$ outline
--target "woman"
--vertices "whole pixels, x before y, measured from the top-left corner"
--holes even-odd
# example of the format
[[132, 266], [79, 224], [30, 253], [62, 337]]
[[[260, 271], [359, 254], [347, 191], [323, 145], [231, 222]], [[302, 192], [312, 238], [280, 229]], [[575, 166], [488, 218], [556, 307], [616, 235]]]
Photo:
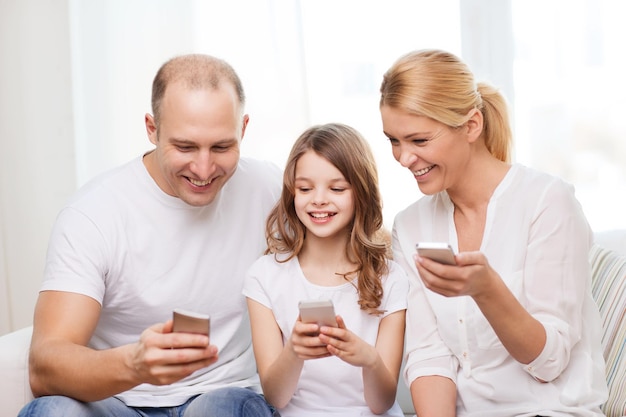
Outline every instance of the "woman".
[[[607, 393], [600, 343], [600, 318], [590, 292], [591, 273], [588, 258], [592, 234], [572, 187], [558, 178], [509, 162], [511, 134], [505, 101], [498, 91], [484, 83], [476, 83], [469, 68], [455, 56], [440, 50], [415, 51], [402, 57], [386, 72], [381, 87], [380, 108], [384, 133], [389, 139], [395, 159], [412, 172], [424, 197], [400, 212], [393, 223], [394, 257], [410, 274], [411, 284], [407, 314], [406, 378], [418, 416], [598, 416]], [[455, 265], [446, 265], [416, 254], [415, 245], [420, 242], [448, 242], [457, 253]]]

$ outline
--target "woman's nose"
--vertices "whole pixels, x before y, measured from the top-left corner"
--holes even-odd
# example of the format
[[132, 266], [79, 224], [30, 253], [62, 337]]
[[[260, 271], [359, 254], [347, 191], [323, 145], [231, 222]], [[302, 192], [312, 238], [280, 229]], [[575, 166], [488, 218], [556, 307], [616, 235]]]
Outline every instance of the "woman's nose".
[[398, 161], [403, 167], [408, 168], [412, 166], [417, 160], [417, 155], [414, 153], [408, 150], [404, 149], [405, 150], [400, 150], [399, 155], [397, 159]]

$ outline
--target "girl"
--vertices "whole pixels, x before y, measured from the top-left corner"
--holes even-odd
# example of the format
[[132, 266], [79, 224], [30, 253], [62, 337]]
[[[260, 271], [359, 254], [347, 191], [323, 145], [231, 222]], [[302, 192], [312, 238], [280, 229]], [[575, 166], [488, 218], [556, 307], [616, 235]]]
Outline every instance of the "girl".
[[[402, 358], [408, 281], [402, 269], [387, 258], [387, 245], [375, 240], [382, 227], [382, 208], [374, 159], [367, 143], [356, 130], [342, 124], [328, 124], [310, 128], [301, 135], [292, 148], [285, 171], [281, 198], [269, 216], [266, 233], [269, 251], [250, 268], [244, 288], [248, 301], [254, 350], [264, 395], [269, 402], [278, 408], [282, 416], [403, 416], [395, 400], [398, 375]], [[298, 301], [328, 299], [335, 305], [337, 328], [300, 321]]]
[[[470, 70], [456, 56], [443, 51], [427, 50], [410, 53], [398, 60], [385, 74], [381, 88], [380, 108], [384, 130], [396, 160], [411, 172], [425, 196], [396, 216], [393, 231], [394, 259], [404, 266], [411, 278], [407, 324], [407, 362], [405, 371], [416, 412], [420, 417], [437, 416], [601, 416], [600, 406], [607, 394], [600, 340], [601, 321], [590, 291], [590, 269], [588, 258], [592, 234], [571, 186], [552, 176], [509, 162], [511, 135], [505, 102], [497, 90], [484, 83], [476, 83]], [[456, 265], [445, 265], [415, 254], [415, 244], [422, 241], [450, 243], [456, 253]]]

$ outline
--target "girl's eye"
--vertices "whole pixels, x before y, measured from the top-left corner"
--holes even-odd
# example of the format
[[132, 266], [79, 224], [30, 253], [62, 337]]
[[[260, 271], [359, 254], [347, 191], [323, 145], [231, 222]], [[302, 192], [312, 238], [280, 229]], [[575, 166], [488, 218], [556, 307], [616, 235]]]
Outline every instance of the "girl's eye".
[[335, 187], [330, 189], [332, 190], [330, 191], [341, 193], [339, 192], [344, 192], [345, 190], [345, 188], [341, 188]]
[[307, 192], [311, 190], [311, 188], [303, 187], [299, 187], [298, 190], [303, 193]]

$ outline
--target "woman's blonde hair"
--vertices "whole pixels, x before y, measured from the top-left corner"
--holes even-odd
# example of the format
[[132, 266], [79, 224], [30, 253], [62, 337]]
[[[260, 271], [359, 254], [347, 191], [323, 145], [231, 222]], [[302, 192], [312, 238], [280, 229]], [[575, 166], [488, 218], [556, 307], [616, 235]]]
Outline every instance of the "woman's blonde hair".
[[460, 127], [470, 118], [472, 109], [480, 109], [484, 118], [482, 135], [487, 148], [494, 157], [506, 162], [510, 160], [512, 137], [506, 101], [498, 90], [486, 83], [476, 83], [472, 72], [458, 57], [448, 52], [437, 50], [422, 50], [410, 52], [398, 59], [384, 75], [380, 90], [381, 96], [380, 105], [402, 110], [410, 114], [428, 117], [452, 128]]
[[283, 262], [298, 256], [302, 249], [306, 236], [306, 229], [297, 216], [294, 205], [295, 193], [295, 177], [296, 165], [300, 157], [310, 150], [327, 160], [340, 171], [352, 189], [354, 205], [354, 217], [349, 231], [350, 236], [346, 251], [348, 259], [357, 265], [357, 269], [343, 275], [347, 279], [356, 272], [360, 308], [378, 315], [383, 293], [381, 277], [388, 273], [387, 257], [389, 245], [380, 238], [383, 225], [382, 204], [378, 183], [378, 176], [374, 158], [368, 143], [355, 129], [343, 124], [332, 123], [312, 127], [306, 130], [295, 142], [288, 158], [284, 172], [282, 193], [280, 198], [268, 217], [266, 228], [266, 236], [268, 247], [266, 253], [280, 254], [290, 254]]

